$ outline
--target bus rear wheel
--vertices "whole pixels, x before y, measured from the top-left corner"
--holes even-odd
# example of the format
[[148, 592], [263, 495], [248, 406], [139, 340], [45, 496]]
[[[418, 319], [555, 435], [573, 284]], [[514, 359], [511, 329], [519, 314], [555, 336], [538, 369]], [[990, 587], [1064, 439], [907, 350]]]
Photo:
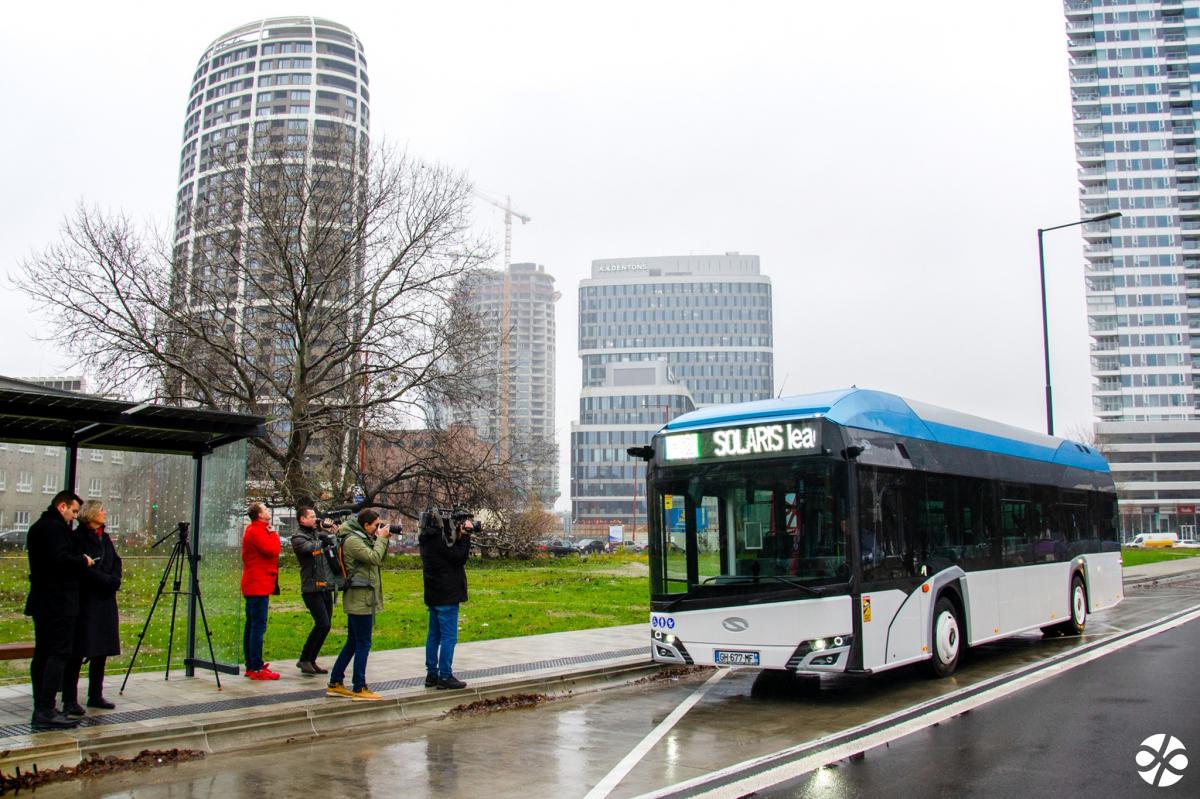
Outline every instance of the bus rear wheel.
[[1070, 618], [1061, 625], [1060, 630], [1064, 635], [1079, 635], [1083, 633], [1086, 624], [1088, 612], [1088, 601], [1086, 589], [1082, 578], [1079, 574], [1075, 574], [1072, 579], [1069, 610]]
[[961, 626], [955, 605], [948, 597], [940, 596], [936, 603], [933, 616], [931, 635], [931, 650], [932, 656], [929, 662], [930, 675], [941, 679], [950, 676], [956, 670], [962, 650]]

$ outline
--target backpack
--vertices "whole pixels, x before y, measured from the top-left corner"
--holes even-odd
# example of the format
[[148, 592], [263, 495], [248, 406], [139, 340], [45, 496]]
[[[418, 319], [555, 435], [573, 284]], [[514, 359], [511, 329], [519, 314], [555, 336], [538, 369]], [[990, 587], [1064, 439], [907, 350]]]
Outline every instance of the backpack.
[[334, 586], [340, 591], [344, 591], [348, 588], [361, 587], [371, 587], [369, 580], [356, 574], [359, 564], [352, 558], [345, 554], [345, 543], [352, 536], [356, 535], [365, 539], [362, 534], [352, 531], [349, 535], [339, 536], [336, 547], [326, 550], [326, 554], [329, 559]]

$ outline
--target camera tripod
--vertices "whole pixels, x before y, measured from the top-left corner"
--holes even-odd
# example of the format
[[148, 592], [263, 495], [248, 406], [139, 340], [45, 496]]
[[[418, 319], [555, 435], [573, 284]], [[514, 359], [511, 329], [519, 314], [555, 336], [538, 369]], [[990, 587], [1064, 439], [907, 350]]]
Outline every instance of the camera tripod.
[[[215, 667], [216, 661], [212, 641], [211, 631], [208, 625], [196, 571], [190, 567], [193, 562], [192, 552], [188, 539], [189, 522], [179, 522], [176, 528], [156, 541], [150, 549], [155, 548], [173, 535], [177, 537], [165, 567], [152, 604], [142, 629], [138, 636], [138, 641], [126, 671], [120, 690], [122, 695], [157, 606], [166, 591], [167, 579], [172, 577], [172, 606], [164, 680], [169, 680], [170, 663], [179, 597], [183, 595], [195, 596], [208, 645], [211, 661]], [[189, 567], [190, 585], [188, 590], [181, 590], [185, 563]], [[221, 690], [219, 674], [214, 667], [217, 689]]]

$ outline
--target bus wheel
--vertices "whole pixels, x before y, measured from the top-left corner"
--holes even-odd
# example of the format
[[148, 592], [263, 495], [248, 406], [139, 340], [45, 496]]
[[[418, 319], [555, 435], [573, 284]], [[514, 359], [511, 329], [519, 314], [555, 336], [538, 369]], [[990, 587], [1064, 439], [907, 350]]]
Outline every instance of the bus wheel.
[[928, 662], [932, 676], [941, 678], [950, 676], [956, 670], [962, 648], [961, 627], [955, 606], [949, 598], [941, 595], [936, 604], [933, 616], [931, 640], [932, 659]]
[[1070, 596], [1070, 619], [1062, 624], [1061, 630], [1065, 635], [1079, 635], [1083, 633], [1088, 615], [1088, 601], [1086, 589], [1081, 576], [1077, 573], [1072, 580]]

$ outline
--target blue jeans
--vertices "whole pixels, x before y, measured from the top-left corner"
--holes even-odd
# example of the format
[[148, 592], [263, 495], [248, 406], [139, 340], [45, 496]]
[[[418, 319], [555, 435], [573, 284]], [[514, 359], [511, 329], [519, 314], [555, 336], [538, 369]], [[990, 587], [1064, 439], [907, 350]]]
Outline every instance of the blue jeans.
[[426, 670], [428, 674], [435, 674], [440, 678], [447, 678], [453, 675], [452, 665], [454, 652], [457, 640], [459, 604], [429, 606], [429, 619], [426, 646]]
[[353, 667], [352, 690], [358, 691], [366, 688], [366, 665], [372, 642], [374, 615], [347, 614], [348, 634], [347, 639], [332, 668], [330, 675], [330, 685], [344, 683], [346, 666], [353, 659]]
[[263, 644], [267, 623], [267, 617], [269, 600], [269, 596], [246, 596], [245, 601], [246, 614], [243, 641], [243, 655], [247, 672], [260, 670], [264, 667], [263, 656]]

